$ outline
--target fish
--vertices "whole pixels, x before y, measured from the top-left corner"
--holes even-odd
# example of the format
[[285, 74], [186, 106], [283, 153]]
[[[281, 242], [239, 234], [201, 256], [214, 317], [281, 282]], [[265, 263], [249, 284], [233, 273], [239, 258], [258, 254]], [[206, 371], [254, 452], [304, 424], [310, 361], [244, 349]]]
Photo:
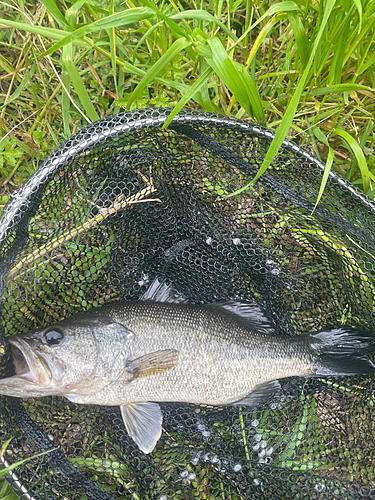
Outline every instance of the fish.
[[257, 405], [274, 396], [280, 386], [278, 380], [289, 377], [310, 377], [375, 373], [375, 365], [368, 355], [374, 343], [374, 333], [345, 326], [287, 337], [278, 335], [272, 318], [255, 302], [233, 301], [202, 305], [196, 304], [138, 301], [113, 303], [78, 314], [51, 325], [21, 334], [8, 337], [13, 359], [14, 375], [0, 380], [0, 395], [29, 398], [57, 395], [79, 404], [119, 406], [126, 430], [142, 452], [151, 454], [162, 434], [162, 413], [159, 402], [182, 402], [217, 406], [226, 405]]

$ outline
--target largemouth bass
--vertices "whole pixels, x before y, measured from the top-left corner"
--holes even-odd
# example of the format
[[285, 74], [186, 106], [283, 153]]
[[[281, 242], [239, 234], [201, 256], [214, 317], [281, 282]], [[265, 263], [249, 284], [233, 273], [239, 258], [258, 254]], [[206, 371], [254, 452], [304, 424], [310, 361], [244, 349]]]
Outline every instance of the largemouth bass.
[[9, 338], [15, 371], [14, 376], [0, 380], [0, 394], [18, 397], [64, 396], [75, 403], [120, 406], [124, 423], [129, 434], [145, 454], [152, 451], [161, 435], [162, 427], [162, 412], [157, 402], [186, 402], [211, 405], [248, 404], [259, 403], [264, 396], [272, 396], [277, 379], [295, 376], [343, 375], [375, 372], [375, 364], [365, 355], [374, 341], [374, 335], [364, 331], [345, 327], [287, 338], [276, 335], [273, 324], [256, 304], [232, 302], [207, 305], [174, 304], [154, 302], [117, 303], [76, 315], [53, 325]]

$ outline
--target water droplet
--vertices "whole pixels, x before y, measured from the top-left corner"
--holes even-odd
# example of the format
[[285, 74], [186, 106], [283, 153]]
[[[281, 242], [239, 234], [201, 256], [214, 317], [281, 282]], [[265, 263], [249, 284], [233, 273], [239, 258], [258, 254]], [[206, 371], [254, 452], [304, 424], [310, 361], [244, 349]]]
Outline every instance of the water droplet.
[[240, 464], [236, 464], [233, 468], [234, 471], [237, 472], [241, 470], [242, 466]]
[[142, 277], [141, 278], [138, 282], [139, 286], [143, 286], [145, 284], [149, 283], [149, 275], [144, 273], [142, 273]]
[[270, 456], [273, 454], [274, 448], [275, 447], [271, 447], [267, 449], [266, 452], [267, 455]]
[[204, 437], [208, 438], [210, 435], [211, 434], [210, 431], [203, 431], [202, 434]]
[[238, 238], [234, 238], [233, 240], [233, 244], [235, 245], [239, 245], [241, 242], [242, 241]]
[[319, 492], [321, 492], [325, 490], [325, 484], [323, 482], [319, 482], [315, 484], [314, 488]]
[[206, 240], [206, 244], [211, 245], [212, 243], [212, 238], [210, 237], [209, 236]]

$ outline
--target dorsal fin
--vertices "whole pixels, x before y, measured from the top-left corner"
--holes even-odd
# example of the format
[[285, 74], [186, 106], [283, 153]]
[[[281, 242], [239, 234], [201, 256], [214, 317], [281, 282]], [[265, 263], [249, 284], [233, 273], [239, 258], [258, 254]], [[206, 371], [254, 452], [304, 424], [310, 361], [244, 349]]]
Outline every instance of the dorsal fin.
[[206, 307], [220, 311], [225, 311], [235, 317], [247, 326], [247, 327], [260, 333], [270, 334], [274, 335], [277, 334], [277, 329], [273, 321], [265, 310], [255, 302], [227, 301], [228, 302], [216, 303], [207, 305]]
[[145, 293], [141, 296], [139, 300], [146, 301], [164, 302], [171, 303], [187, 303], [188, 299], [181, 293], [177, 291], [170, 285], [168, 285], [164, 282], [156, 278], [149, 287]]

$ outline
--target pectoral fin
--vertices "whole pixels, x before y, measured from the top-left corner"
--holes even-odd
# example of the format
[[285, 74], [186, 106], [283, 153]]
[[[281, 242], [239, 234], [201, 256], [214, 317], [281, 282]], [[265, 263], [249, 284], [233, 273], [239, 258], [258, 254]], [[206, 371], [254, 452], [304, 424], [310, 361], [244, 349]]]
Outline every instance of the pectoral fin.
[[145, 454], [152, 452], [161, 435], [162, 429], [162, 414], [159, 405], [155, 403], [145, 402], [143, 403], [135, 403], [125, 404], [120, 406], [122, 417], [128, 434]]
[[178, 360], [178, 350], [162, 350], [146, 354], [129, 362], [127, 365], [126, 370], [133, 375], [132, 380], [157, 374], [162, 373], [171, 369], [175, 366]]

